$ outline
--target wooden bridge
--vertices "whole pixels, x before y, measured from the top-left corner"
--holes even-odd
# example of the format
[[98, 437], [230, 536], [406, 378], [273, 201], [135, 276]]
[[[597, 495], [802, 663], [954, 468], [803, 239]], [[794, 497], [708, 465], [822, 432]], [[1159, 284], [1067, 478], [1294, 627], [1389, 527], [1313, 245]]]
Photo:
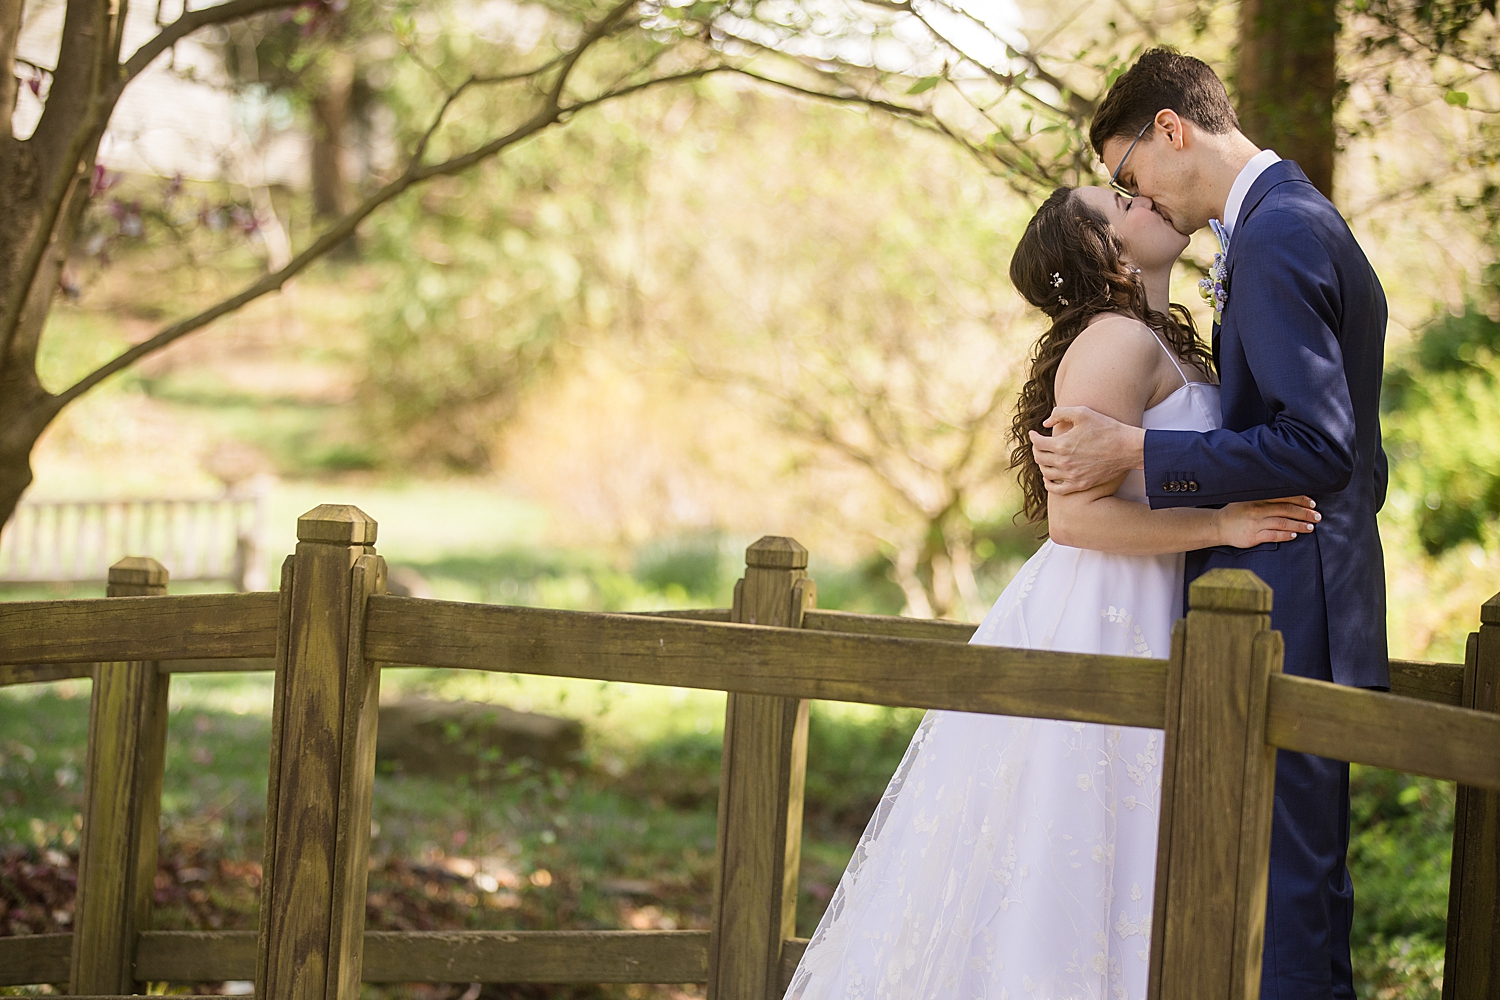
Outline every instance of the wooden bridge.
[[[1151, 996], [1163, 1000], [1247, 1000], [1258, 997], [1276, 747], [1459, 781], [1444, 998], [1475, 1000], [1500, 996], [1500, 717], [1494, 714], [1500, 669], [1500, 596], [1485, 604], [1464, 665], [1392, 661], [1393, 692], [1387, 695], [1282, 675], [1282, 636], [1269, 628], [1272, 592], [1251, 573], [1218, 570], [1195, 582], [1167, 661], [965, 645], [972, 626], [819, 611], [804, 549], [791, 539], [765, 538], [750, 547], [732, 609], [639, 616], [476, 605], [386, 596], [375, 522], [354, 507], [323, 505], [298, 520], [299, 545], [283, 566], [280, 593], [166, 596], [166, 573], [150, 559], [126, 559], [114, 568], [109, 599], [0, 604], [0, 683], [91, 675], [93, 684], [75, 932], [0, 940], [0, 984], [68, 983], [73, 995], [128, 995], [145, 981], [255, 980], [258, 995], [283, 1000], [355, 1000], [361, 982], [707, 983], [711, 1000], [777, 1000], [807, 943], [793, 937], [809, 698], [1165, 728], [1164, 781], [1151, 959]], [[404, 665], [502, 671], [728, 691], [711, 930], [700, 931], [366, 932], [363, 925], [380, 669]], [[151, 929], [169, 677], [179, 669], [254, 669], [273, 656], [276, 671], [259, 932], [174, 932]]]

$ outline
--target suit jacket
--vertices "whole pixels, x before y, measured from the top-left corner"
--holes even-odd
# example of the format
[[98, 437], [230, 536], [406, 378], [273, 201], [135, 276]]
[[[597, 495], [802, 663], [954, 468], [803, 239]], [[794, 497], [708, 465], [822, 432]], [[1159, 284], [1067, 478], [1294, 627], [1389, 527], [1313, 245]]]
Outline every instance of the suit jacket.
[[[1311, 535], [1250, 550], [1209, 550], [1188, 565], [1206, 568], [1238, 555], [1274, 589], [1274, 618], [1295, 625], [1323, 618], [1327, 628], [1288, 628], [1287, 672], [1314, 676], [1328, 670], [1336, 683], [1365, 687], [1389, 687], [1383, 556], [1375, 518], [1387, 490], [1387, 462], [1380, 440], [1379, 407], [1387, 308], [1381, 284], [1344, 220], [1295, 163], [1283, 160], [1267, 168], [1250, 188], [1230, 240], [1227, 262], [1228, 299], [1213, 338], [1220, 369], [1223, 428], [1209, 433], [1148, 430], [1145, 442], [1146, 483], [1151, 507], [1204, 506], [1308, 494], [1324, 517]], [[1292, 650], [1293, 632], [1314, 645], [1325, 631], [1327, 649]]]

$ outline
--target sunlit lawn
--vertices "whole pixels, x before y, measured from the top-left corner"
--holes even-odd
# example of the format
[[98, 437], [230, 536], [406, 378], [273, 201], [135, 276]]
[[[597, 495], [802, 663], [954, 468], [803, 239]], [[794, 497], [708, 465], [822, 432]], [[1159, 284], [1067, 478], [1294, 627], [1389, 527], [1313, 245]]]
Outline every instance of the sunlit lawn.
[[[461, 774], [437, 779], [376, 771], [368, 926], [393, 929], [698, 928], [706, 926], [711, 887], [723, 696], [705, 692], [503, 675], [391, 669], [383, 680], [387, 698], [406, 692], [486, 700], [583, 719], [588, 727], [584, 758], [576, 769], [549, 772], [517, 760], [498, 781], [480, 784]], [[174, 675], [163, 811], [163, 846], [156, 926], [170, 928], [254, 928], [269, 736], [270, 675]], [[1366, 998], [1435, 998], [1441, 970], [1453, 786], [1356, 767], [1352, 864], [1357, 888], [1356, 963]], [[0, 691], [0, 853], [21, 851], [36, 864], [74, 865], [88, 705], [87, 680]], [[798, 933], [810, 934], [881, 790], [903, 751], [920, 713], [819, 703], [812, 719]], [[43, 913], [11, 898], [9, 933], [66, 930], [71, 903]], [[640, 988], [605, 988], [589, 995], [644, 996]], [[571, 987], [552, 995], [582, 995]], [[401, 989], [370, 991], [390, 997]]]
[[[588, 729], [584, 758], [576, 769], [545, 771], [525, 761], [512, 762], [499, 781], [478, 784], [459, 772], [441, 779], [376, 772], [367, 926], [392, 929], [706, 928], [711, 892], [723, 695], [696, 691], [439, 671], [391, 670], [384, 678], [387, 698], [408, 691], [485, 699], [585, 719]], [[268, 674], [174, 675], [162, 817], [163, 843], [155, 926], [166, 929], [255, 927], [272, 680]], [[0, 691], [0, 849], [67, 883], [76, 860], [90, 682], [77, 680]], [[814, 713], [799, 931], [809, 934], [886, 779], [898, 760], [920, 713], [829, 705]], [[10, 933], [68, 930], [72, 899], [46, 906], [24, 900], [16, 884], [7, 887]], [[603, 990], [603, 994], [640, 995], [634, 987]]]

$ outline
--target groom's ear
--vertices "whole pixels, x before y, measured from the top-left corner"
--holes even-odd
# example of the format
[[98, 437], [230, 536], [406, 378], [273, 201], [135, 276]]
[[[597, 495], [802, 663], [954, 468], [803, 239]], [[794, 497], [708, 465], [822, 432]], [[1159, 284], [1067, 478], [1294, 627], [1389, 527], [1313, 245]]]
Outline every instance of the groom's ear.
[[1154, 121], [1155, 128], [1172, 147], [1177, 150], [1183, 149], [1187, 142], [1186, 133], [1188, 123], [1173, 110], [1169, 109], [1163, 109], [1156, 114]]

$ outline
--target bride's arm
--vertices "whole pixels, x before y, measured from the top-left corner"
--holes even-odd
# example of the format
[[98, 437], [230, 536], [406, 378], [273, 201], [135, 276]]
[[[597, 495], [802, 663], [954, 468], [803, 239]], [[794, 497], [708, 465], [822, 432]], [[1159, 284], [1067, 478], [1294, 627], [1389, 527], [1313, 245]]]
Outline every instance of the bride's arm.
[[[1273, 541], [1289, 541], [1310, 530], [1319, 516], [1311, 510], [1310, 501], [1268, 501], [1231, 505], [1220, 510], [1192, 508], [1150, 509], [1148, 505], [1113, 496], [1124, 476], [1089, 491], [1048, 495], [1049, 536], [1058, 544], [1128, 555], [1156, 555], [1229, 544], [1243, 547]], [[1100, 320], [1084, 331], [1070, 347], [1060, 365], [1055, 384], [1058, 406], [1085, 406], [1135, 426], [1141, 426], [1145, 408], [1157, 390], [1162, 351], [1153, 334], [1144, 325], [1120, 316]]]

